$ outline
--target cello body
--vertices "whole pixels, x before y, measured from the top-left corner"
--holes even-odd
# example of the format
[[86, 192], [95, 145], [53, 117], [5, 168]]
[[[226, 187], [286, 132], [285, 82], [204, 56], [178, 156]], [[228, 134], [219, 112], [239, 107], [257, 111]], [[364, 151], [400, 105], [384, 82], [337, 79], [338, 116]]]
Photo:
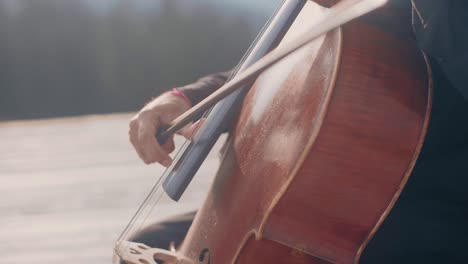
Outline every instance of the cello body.
[[[422, 53], [404, 38], [384, 31], [367, 23], [364, 17], [328, 33], [284, 59], [261, 74], [245, 97], [241, 111], [223, 156], [220, 168], [203, 205], [200, 209], [185, 239], [178, 250], [178, 254], [195, 263], [358, 263], [360, 255], [393, 206], [412, 171], [423, 142], [428, 123], [431, 103], [431, 82], [430, 69]], [[312, 2], [307, 2], [283, 40], [291, 38], [300, 31], [301, 25], [319, 20], [326, 10]], [[394, 23], [403, 23], [393, 18]], [[410, 33], [410, 24], [405, 27]]]

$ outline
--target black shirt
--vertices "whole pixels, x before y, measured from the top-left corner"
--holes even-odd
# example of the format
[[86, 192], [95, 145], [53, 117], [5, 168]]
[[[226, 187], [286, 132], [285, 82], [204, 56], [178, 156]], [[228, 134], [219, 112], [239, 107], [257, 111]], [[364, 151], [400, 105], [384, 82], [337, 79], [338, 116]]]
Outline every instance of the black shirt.
[[[430, 58], [433, 77], [433, 86], [434, 90], [432, 112], [427, 136], [421, 153], [411, 176], [395, 206], [364, 252], [360, 263], [468, 263], [468, 252], [465, 248], [468, 244], [468, 82], [468, 29], [465, 25], [464, 18], [468, 9], [468, 2], [459, 0], [414, 0], [412, 16], [415, 37], [419, 46]], [[400, 1], [398, 4], [405, 8], [406, 3]]]

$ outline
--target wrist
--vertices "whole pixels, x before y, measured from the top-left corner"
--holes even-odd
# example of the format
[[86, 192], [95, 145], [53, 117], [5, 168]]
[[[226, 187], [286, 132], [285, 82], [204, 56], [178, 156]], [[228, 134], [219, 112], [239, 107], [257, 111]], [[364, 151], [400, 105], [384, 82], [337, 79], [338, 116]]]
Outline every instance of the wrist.
[[159, 97], [154, 97], [147, 103], [145, 105], [142, 110], [143, 111], [147, 110], [152, 111], [160, 109], [161, 107], [166, 108], [168, 107], [171, 108], [181, 109], [181, 111], [185, 111], [191, 108], [192, 104], [189, 98], [185, 96], [183, 92], [179, 91], [175, 89], [162, 93]]
[[173, 89], [164, 93], [164, 94], [168, 94], [173, 95], [185, 101], [189, 108], [193, 106], [191, 99], [182, 91], [176, 88], [173, 88]]

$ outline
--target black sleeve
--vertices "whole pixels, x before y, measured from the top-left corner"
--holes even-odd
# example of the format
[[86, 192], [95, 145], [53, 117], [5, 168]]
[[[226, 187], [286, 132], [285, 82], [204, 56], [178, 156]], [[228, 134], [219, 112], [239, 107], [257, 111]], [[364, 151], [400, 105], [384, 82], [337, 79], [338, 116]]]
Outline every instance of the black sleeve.
[[439, 64], [442, 70], [453, 85], [468, 99], [468, 24], [466, 20], [468, 12], [468, 1], [464, 0], [412, 0], [413, 8], [413, 25], [417, 41], [421, 48]]
[[224, 84], [231, 74], [233, 70], [229, 70], [231, 71], [222, 72], [209, 75], [202, 78], [191, 84], [178, 88], [177, 89], [183, 92], [191, 101], [193, 105], [197, 104], [199, 102], [215, 91]]

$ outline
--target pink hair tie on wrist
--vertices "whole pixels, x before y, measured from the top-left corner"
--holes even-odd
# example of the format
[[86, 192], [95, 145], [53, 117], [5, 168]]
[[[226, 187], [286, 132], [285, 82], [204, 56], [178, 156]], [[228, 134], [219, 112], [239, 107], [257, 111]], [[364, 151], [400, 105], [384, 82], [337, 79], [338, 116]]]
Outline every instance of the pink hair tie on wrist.
[[184, 92], [181, 91], [176, 88], [171, 89], [173, 90], [167, 92], [167, 93], [175, 95], [181, 97], [183, 99], [188, 103], [190, 107], [192, 107], [192, 103], [189, 97], [186, 96]]

